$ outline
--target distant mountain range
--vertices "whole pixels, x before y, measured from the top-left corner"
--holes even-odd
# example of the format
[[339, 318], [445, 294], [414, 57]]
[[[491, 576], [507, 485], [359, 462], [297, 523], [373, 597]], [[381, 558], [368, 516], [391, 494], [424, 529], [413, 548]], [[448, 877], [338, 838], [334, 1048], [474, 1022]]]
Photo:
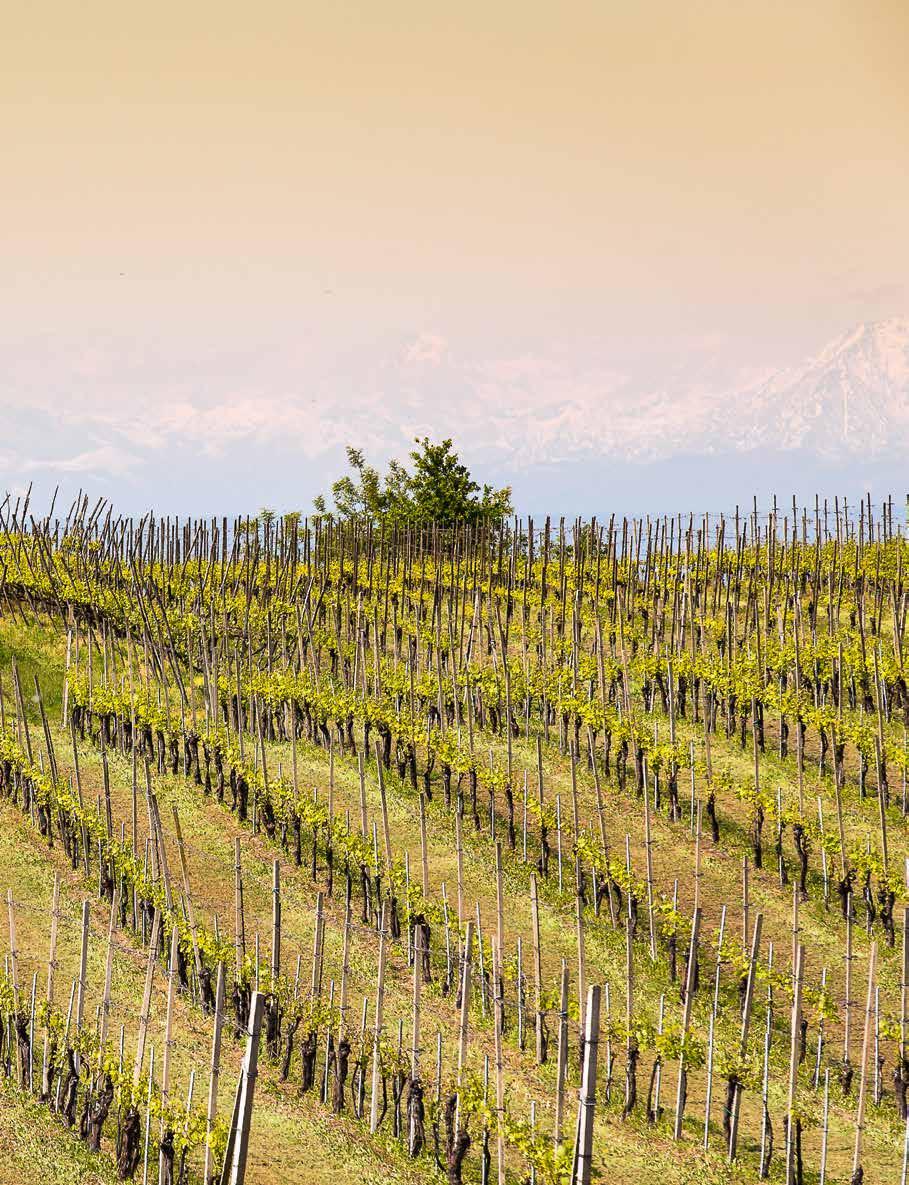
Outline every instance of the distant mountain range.
[[[593, 450], [625, 459], [658, 460], [681, 454], [724, 454], [756, 451], [802, 451], [828, 459], [884, 454], [909, 447], [909, 317], [861, 325], [833, 341], [801, 364], [739, 389], [654, 392], [641, 397], [619, 387], [597, 404], [588, 399], [581, 406], [568, 403], [550, 425], [551, 443], [558, 452], [571, 445], [578, 451]], [[538, 424], [529, 429], [538, 451], [545, 435]]]
[[774, 492], [812, 500], [817, 491], [824, 497], [894, 494], [902, 505], [909, 472], [909, 317], [858, 325], [801, 363], [741, 385], [731, 384], [706, 366], [694, 380], [680, 377], [670, 385], [643, 393], [634, 376], [604, 375], [602, 381], [563, 387], [557, 374], [544, 383], [525, 381], [490, 390], [482, 426], [464, 418], [451, 434], [474, 445], [485, 436], [484, 463], [504, 465], [518, 505], [535, 509], [600, 510], [605, 506], [636, 511], [735, 506], [756, 494], [764, 501]]
[[[738, 386], [706, 367], [695, 378], [680, 376], [648, 390], [633, 374], [605, 372], [578, 377], [532, 360], [481, 371], [449, 361], [401, 376], [416, 392], [414, 423], [420, 425], [431, 401], [435, 434], [446, 434], [489, 461], [527, 471], [539, 465], [584, 464], [593, 459], [648, 463], [684, 456], [726, 457], [750, 453], [799, 453], [830, 461], [894, 453], [909, 448], [909, 318], [902, 317], [856, 326], [801, 363]], [[386, 412], [388, 439], [401, 431], [401, 423]], [[457, 394], [471, 388], [475, 398], [464, 401]]]
[[[284, 393], [277, 373], [253, 371], [233, 384], [189, 378], [177, 389], [150, 379], [138, 385], [115, 353], [101, 374], [71, 366], [37, 366], [10, 374], [5, 402], [11, 429], [0, 451], [0, 467], [10, 488], [20, 492], [33, 480], [50, 494], [58, 481], [66, 492], [82, 486], [114, 497], [125, 507], [185, 508], [187, 496], [211, 512], [264, 504], [305, 508], [344, 468], [343, 445], [362, 445], [371, 461], [381, 465], [390, 456], [405, 458], [415, 436], [450, 437], [480, 479], [514, 486], [516, 507], [537, 511], [601, 512], [604, 507], [651, 508], [728, 506], [757, 493], [848, 493], [850, 500], [866, 489], [905, 496], [909, 480], [909, 316], [859, 325], [799, 364], [743, 381], [722, 353], [702, 349], [664, 361], [661, 341], [653, 341], [653, 365], [603, 356], [587, 364], [570, 352], [487, 359], [462, 356], [439, 335], [425, 335], [378, 366], [371, 355], [317, 381], [306, 373]], [[165, 457], [169, 482], [159, 480]]]
[[887, 452], [909, 446], [909, 318], [896, 318], [860, 326], [838, 338], [801, 365], [779, 373], [755, 387], [734, 394], [715, 410], [708, 425], [701, 429], [705, 445], [742, 451], [756, 448], [801, 449], [826, 457]]

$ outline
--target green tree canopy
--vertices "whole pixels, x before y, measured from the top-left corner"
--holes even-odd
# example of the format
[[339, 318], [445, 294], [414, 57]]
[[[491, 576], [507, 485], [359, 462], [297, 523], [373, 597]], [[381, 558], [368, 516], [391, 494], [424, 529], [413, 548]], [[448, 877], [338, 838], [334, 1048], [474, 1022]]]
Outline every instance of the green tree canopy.
[[[409, 453], [413, 468], [409, 470], [400, 462], [392, 459], [384, 475], [367, 463], [361, 448], [347, 447], [347, 457], [351, 472], [332, 483], [331, 494], [336, 512], [342, 517], [363, 517], [395, 521], [423, 523], [435, 522], [443, 526], [494, 520], [510, 515], [512, 511], [510, 486], [497, 489], [485, 483], [482, 488], [473, 478], [454, 450], [450, 438], [435, 444], [425, 437], [414, 441], [417, 447]], [[327, 500], [321, 496], [314, 501], [318, 513], [328, 513]]]

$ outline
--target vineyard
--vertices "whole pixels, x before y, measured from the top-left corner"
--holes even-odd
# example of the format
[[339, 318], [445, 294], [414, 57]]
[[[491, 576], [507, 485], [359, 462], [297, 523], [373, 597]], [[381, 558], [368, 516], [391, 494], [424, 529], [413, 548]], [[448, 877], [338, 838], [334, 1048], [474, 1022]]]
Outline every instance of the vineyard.
[[129, 519], [80, 498], [59, 518], [7, 499], [0, 509], [0, 865], [4, 959], [0, 981], [0, 1180], [190, 1183], [530, 1183], [769, 1181], [907, 1185], [909, 1079], [909, 543], [890, 503], [790, 505], [720, 516], [582, 522], [517, 520], [447, 529], [329, 518]]

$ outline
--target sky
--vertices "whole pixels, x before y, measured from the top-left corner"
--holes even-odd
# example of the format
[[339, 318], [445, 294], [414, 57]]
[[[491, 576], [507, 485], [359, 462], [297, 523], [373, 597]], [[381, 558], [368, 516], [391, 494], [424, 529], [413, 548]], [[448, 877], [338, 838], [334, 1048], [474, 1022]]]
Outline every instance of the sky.
[[[514, 484], [520, 507], [540, 511], [539, 501], [615, 495], [601, 473], [630, 463], [612, 444], [584, 449], [585, 423], [666, 405], [681, 426], [673, 448], [684, 455], [687, 410], [805, 359], [854, 326], [909, 312], [909, 8], [899, 0], [582, 2], [342, 3], [41, 3], [7, 10], [0, 53], [0, 124], [5, 161], [0, 196], [0, 406], [9, 429], [0, 445], [6, 487], [84, 487], [128, 510], [234, 511], [266, 504], [305, 510], [342, 467], [344, 444], [361, 444], [376, 461], [404, 453], [414, 435], [451, 436], [482, 478]], [[664, 471], [641, 482], [672, 490]]]

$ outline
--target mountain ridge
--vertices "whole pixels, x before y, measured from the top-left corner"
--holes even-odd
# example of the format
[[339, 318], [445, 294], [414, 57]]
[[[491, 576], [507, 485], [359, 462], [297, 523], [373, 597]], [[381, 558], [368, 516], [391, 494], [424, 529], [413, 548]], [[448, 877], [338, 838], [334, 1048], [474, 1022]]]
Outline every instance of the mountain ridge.
[[822, 455], [878, 453], [909, 444], [909, 317], [898, 316], [883, 321], [862, 323], [831, 342], [801, 364], [778, 373], [754, 389], [740, 393], [735, 400], [728, 439], [738, 451], [756, 447], [807, 448]]
[[[727, 455], [758, 451], [805, 452], [827, 459], [880, 455], [909, 447], [909, 315], [875, 322], [864, 322], [838, 336], [801, 362], [738, 388], [718, 386], [712, 390], [702, 383], [688, 390], [635, 392], [629, 381], [602, 393], [590, 391], [561, 400], [548, 397], [536, 408], [532, 427], [525, 423], [521, 439], [512, 434], [513, 449], [524, 448], [526, 461], [580, 459], [589, 453], [649, 463], [683, 455]], [[514, 434], [515, 422], [526, 409], [503, 400], [489, 414], [499, 437], [507, 428]]]

